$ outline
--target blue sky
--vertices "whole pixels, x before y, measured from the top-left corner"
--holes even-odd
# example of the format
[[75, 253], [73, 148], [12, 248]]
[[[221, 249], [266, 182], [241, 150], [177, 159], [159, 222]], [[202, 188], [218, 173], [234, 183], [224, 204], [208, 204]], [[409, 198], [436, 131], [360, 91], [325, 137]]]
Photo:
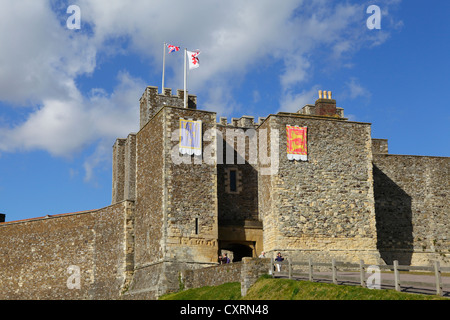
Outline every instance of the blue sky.
[[[2, 0], [0, 15], [0, 197], [0, 212], [5, 213], [8, 221], [101, 208], [111, 203], [111, 152], [115, 139], [137, 131], [139, 123], [139, 98], [147, 85], [161, 87], [163, 42], [167, 42], [190, 50], [201, 49], [201, 68], [189, 72], [188, 90], [198, 97], [199, 108], [217, 112], [217, 116], [236, 117], [250, 115], [256, 118], [280, 111], [295, 111], [317, 99], [317, 90], [330, 90], [351, 121], [372, 122], [372, 137], [389, 139], [389, 153], [449, 157], [450, 141], [450, 107], [447, 96], [450, 85], [450, 25], [448, 21], [450, 2], [442, 0], [427, 1], [411, 0], [358, 1], [300, 0], [268, 1], [264, 0], [194, 1], [108, 1], [104, 0], [56, 1]], [[183, 57], [181, 53], [166, 55], [166, 86], [175, 90], [183, 87]], [[381, 29], [367, 29], [366, 21], [372, 15], [365, 12], [371, 4], [381, 7]], [[67, 29], [66, 20], [72, 15], [66, 11], [69, 5], [77, 5], [81, 12], [81, 29]]]

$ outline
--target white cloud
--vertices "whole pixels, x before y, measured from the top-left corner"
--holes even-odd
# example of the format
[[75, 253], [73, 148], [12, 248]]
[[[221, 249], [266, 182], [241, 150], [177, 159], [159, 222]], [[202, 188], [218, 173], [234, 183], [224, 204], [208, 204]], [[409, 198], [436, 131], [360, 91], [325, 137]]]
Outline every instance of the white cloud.
[[[99, 148], [86, 162], [87, 180], [91, 175], [92, 169], [102, 161], [105, 147], [96, 142], [107, 143], [138, 129], [138, 100], [147, 83], [128, 73], [126, 69], [117, 72], [117, 84], [111, 92], [106, 91], [102, 83], [88, 95], [83, 95], [77, 84], [78, 77], [93, 74], [99, 66], [98, 55], [136, 54], [149, 63], [154, 73], [159, 74], [161, 66], [162, 44], [166, 41], [182, 47], [201, 50], [201, 67], [189, 75], [189, 92], [203, 93], [206, 98], [201, 104], [226, 116], [243, 107], [234, 99], [233, 90], [241, 86], [247, 74], [257, 69], [274, 66], [279, 70], [277, 77], [283, 94], [279, 102], [284, 111], [296, 111], [315, 97], [317, 90], [310, 82], [314, 74], [328, 63], [343, 60], [364, 45], [377, 45], [388, 39], [389, 33], [368, 34], [365, 28], [366, 9], [363, 4], [338, 3], [331, 1], [287, 0], [275, 2], [267, 0], [193, 1], [147, 1], [78, 0], [77, 5], [81, 8], [82, 31], [68, 30], [65, 26], [66, 2], [25, 0], [17, 1], [3, 1], [0, 16], [0, 100], [22, 106], [35, 108], [20, 123], [7, 127], [0, 123], [0, 151], [43, 149], [57, 156], [68, 156], [95, 142]], [[172, 77], [166, 79], [166, 87], [182, 88], [182, 56], [173, 57], [166, 67], [172, 70]], [[356, 82], [349, 82], [350, 95], [356, 96], [364, 93]], [[390, 15], [386, 22], [399, 26]], [[387, 15], [391, 1], [382, 6]]]
[[343, 99], [347, 98], [347, 97], [351, 99], [355, 99], [359, 97], [363, 97], [370, 98], [371, 94], [369, 90], [363, 87], [356, 78], [351, 78], [349, 82], [348, 80], [345, 84], [346, 89], [342, 96]]
[[308, 70], [310, 66], [310, 62], [304, 57], [300, 55], [296, 56], [293, 56], [286, 59], [285, 64], [285, 71], [280, 77], [280, 81], [283, 88], [287, 89], [299, 83], [303, 82], [307, 80], [308, 74]]
[[59, 99], [68, 96], [72, 93], [72, 81], [77, 75], [89, 73], [94, 70], [96, 50], [89, 42], [88, 38], [80, 34], [75, 37], [60, 25], [48, 2], [24, 0], [2, 2], [2, 10], [0, 10], [0, 41], [2, 48], [0, 55], [0, 99], [23, 105], [30, 103], [39, 103], [46, 99]]
[[96, 129], [96, 133], [100, 137], [107, 137], [111, 138], [118, 137], [123, 137], [132, 131], [136, 133], [139, 129], [139, 99], [145, 87], [144, 81], [140, 79], [136, 79], [129, 75], [128, 72], [123, 71], [118, 74], [117, 79], [119, 83], [111, 94], [104, 93], [101, 89], [94, 90], [86, 103], [88, 107], [87, 113], [89, 117], [89, 121]]
[[111, 159], [111, 146], [105, 141], [101, 141], [97, 146], [95, 150], [91, 155], [87, 157], [83, 164], [83, 167], [85, 171], [84, 180], [86, 182], [92, 182], [96, 185], [96, 181], [93, 179], [94, 175], [94, 171], [103, 164], [109, 164], [102, 167], [105, 168], [110, 167]]
[[231, 115], [235, 111], [241, 109], [241, 105], [233, 99], [232, 92], [225, 86], [213, 86], [208, 89], [207, 93], [209, 98], [209, 100], [202, 104], [206, 110], [216, 112], [218, 117], [227, 117]]
[[253, 103], [258, 103], [261, 99], [261, 95], [259, 91], [257, 90], [253, 90], [252, 97], [253, 95]]
[[309, 89], [310, 90], [305, 90], [299, 93], [288, 92], [284, 95], [280, 101], [281, 109], [277, 111], [289, 112], [293, 112], [294, 113], [298, 111], [308, 104], [311, 104], [311, 102], [316, 100], [318, 92], [320, 86], [316, 85]]
[[[229, 90], [233, 90], [236, 77], [244, 75], [253, 68], [258, 68], [264, 63], [279, 65], [281, 86], [287, 91], [308, 80], [316, 50], [330, 52], [325, 58], [334, 57], [334, 61], [364, 45], [369, 39], [362, 37], [365, 31], [365, 8], [360, 4], [336, 4], [331, 1], [308, 1], [294, 0], [275, 2], [266, 0], [246, 1], [235, 0], [223, 2], [199, 1], [176, 1], [152, 2], [141, 0], [134, 1], [132, 6], [119, 1], [93, 1], [83, 0], [79, 2], [85, 19], [93, 26], [95, 42], [100, 45], [108, 40], [126, 36], [130, 42], [129, 48], [155, 61], [153, 65], [156, 69], [160, 69], [161, 45], [165, 41], [191, 49], [201, 49], [201, 68], [196, 70], [189, 78], [189, 91], [197, 93], [203, 91], [210, 92], [211, 81], [219, 78], [224, 80], [220, 84], [226, 83]], [[174, 70], [174, 78], [166, 80], [169, 87], [182, 88], [182, 58], [166, 66]], [[210, 97], [209, 105], [214, 101], [214, 97]], [[381, 41], [377, 37], [374, 41]]]
[[52, 99], [44, 100], [41, 107], [29, 116], [21, 125], [11, 129], [0, 129], [0, 134], [3, 138], [0, 143], [0, 150], [7, 151], [43, 149], [56, 156], [70, 156], [98, 139], [108, 139], [113, 142], [116, 137], [128, 135], [129, 132], [138, 130], [138, 119], [137, 98], [145, 85], [141, 80], [132, 78], [128, 73], [120, 73], [118, 77], [119, 83], [112, 93], [108, 95], [101, 90], [94, 90], [90, 97], [82, 97], [75, 87], [67, 99]]

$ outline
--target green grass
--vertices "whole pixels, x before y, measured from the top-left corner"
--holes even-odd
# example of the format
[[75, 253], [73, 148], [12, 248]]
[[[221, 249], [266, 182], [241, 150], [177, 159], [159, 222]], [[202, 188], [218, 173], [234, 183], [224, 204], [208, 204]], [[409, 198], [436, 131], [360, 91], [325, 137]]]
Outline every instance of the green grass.
[[241, 286], [239, 282], [234, 282], [232, 283], [228, 283], [218, 286], [210, 286], [194, 289], [185, 290], [175, 293], [162, 296], [159, 300], [237, 300], [241, 299]]
[[398, 292], [394, 290], [372, 290], [356, 286], [350, 286], [283, 279], [273, 279], [269, 276], [263, 276], [252, 286], [245, 297], [241, 297], [240, 289], [241, 291], [240, 282], [229, 283], [214, 287], [206, 287], [195, 289], [186, 290], [176, 293], [166, 295], [160, 298], [162, 300], [431, 300], [442, 299], [449, 300], [446, 298], [435, 296], [414, 294]]

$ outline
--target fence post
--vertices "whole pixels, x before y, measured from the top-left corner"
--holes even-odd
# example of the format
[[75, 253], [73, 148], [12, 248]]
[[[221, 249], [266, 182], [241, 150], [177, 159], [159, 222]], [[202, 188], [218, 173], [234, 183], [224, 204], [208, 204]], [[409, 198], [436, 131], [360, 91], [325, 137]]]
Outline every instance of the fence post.
[[399, 275], [398, 266], [398, 261], [396, 260], [394, 260], [394, 272], [395, 286], [395, 290], [397, 291], [401, 291], [400, 279]]
[[311, 281], [312, 283], [313, 279], [313, 265], [311, 257], [309, 260], [309, 281]]
[[287, 258], [288, 262], [288, 275], [289, 279], [292, 279], [292, 265], [290, 257], [288, 260]]
[[333, 283], [337, 285], [338, 284], [337, 279], [337, 272], [336, 265], [336, 261], [333, 257], [332, 262], [332, 273]]
[[364, 289], [366, 287], [365, 274], [364, 261], [362, 260], [360, 260], [360, 279], [361, 285]]
[[436, 287], [436, 295], [441, 295], [443, 294], [442, 285], [441, 273], [440, 269], [440, 265], [439, 261], [435, 261], [434, 266], [435, 271]]
[[271, 274], [273, 279], [275, 277], [274, 264], [274, 259], [272, 256], [271, 261], [269, 273], [270, 276]]

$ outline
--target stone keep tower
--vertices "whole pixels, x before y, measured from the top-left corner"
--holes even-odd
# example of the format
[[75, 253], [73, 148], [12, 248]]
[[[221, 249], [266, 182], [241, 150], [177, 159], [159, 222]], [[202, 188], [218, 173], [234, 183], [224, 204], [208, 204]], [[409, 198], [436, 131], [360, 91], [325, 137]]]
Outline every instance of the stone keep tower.
[[[183, 155], [183, 164], [176, 160], [181, 156], [178, 152], [180, 118], [202, 121], [202, 135], [216, 127], [216, 113], [196, 110], [196, 96], [189, 96], [188, 108], [183, 108], [183, 91], [179, 90], [177, 96], [171, 96], [171, 89], [165, 89], [164, 94], [158, 94], [156, 87], [147, 87], [140, 101], [140, 129], [138, 133], [129, 135], [127, 139], [117, 141], [113, 149], [113, 202], [125, 200], [135, 200], [134, 243], [134, 277], [129, 292], [138, 292], [141, 297], [153, 297], [170, 290], [178, 289], [181, 270], [198, 268], [216, 264], [218, 247], [217, 176], [215, 163], [209, 164], [193, 156]], [[215, 137], [211, 137], [211, 146], [216, 146]], [[211, 147], [211, 157], [215, 156], [215, 148]]]
[[[293, 259], [312, 258], [317, 262], [332, 257], [342, 261], [358, 261], [362, 259], [370, 263], [379, 263], [373, 188], [371, 127], [370, 123], [350, 122], [343, 117], [343, 108], [336, 108], [336, 101], [331, 98], [331, 91], [328, 95], [320, 96], [314, 105], [307, 105], [297, 113], [288, 113], [280, 112], [275, 115], [269, 115], [257, 130], [278, 131], [279, 141], [275, 148], [270, 144], [270, 153], [279, 152], [279, 167], [276, 175], [261, 175], [263, 165], [259, 165], [258, 188], [259, 211], [264, 227], [264, 250], [272, 255], [281, 250], [285, 256]], [[287, 140], [286, 135], [287, 126], [307, 127], [308, 161], [289, 160], [286, 153]]]

